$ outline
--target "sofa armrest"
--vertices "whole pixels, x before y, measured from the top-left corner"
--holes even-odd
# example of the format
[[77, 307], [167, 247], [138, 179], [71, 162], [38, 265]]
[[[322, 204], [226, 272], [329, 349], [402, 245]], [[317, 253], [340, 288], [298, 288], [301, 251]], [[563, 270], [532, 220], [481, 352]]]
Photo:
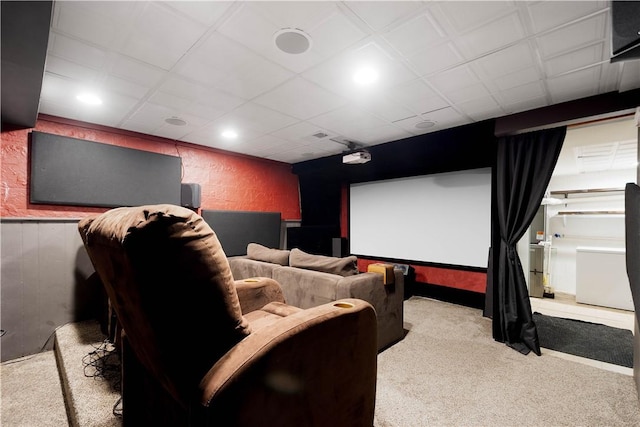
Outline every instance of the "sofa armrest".
[[378, 316], [378, 343], [381, 350], [404, 337], [403, 325], [404, 321], [403, 309], [404, 297], [404, 277], [401, 270], [394, 270], [395, 279], [393, 284], [383, 285], [383, 275], [378, 273], [363, 273], [353, 276], [344, 277], [337, 283], [336, 298], [356, 298], [365, 300], [372, 304]]
[[260, 309], [269, 303], [274, 302], [285, 302], [281, 287], [275, 280], [263, 277], [256, 277], [234, 281], [240, 304], [243, 315], [256, 310]]
[[373, 425], [377, 364], [376, 316], [370, 304], [362, 300], [348, 299], [326, 304], [296, 313], [256, 330], [233, 348], [211, 368], [200, 383], [202, 411], [206, 423], [218, 423], [222, 425], [274, 425], [287, 426], [310, 425]]
[[245, 256], [236, 256], [228, 258], [229, 264], [233, 277], [237, 280], [255, 277], [264, 277], [273, 278], [273, 270], [281, 265], [250, 259]]

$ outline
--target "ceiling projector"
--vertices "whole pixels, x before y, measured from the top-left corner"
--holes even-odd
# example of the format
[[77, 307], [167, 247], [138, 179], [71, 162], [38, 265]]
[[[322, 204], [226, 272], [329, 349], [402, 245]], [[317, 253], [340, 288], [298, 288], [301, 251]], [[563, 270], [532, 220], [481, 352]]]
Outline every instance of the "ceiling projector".
[[343, 156], [343, 164], [363, 164], [369, 162], [371, 159], [371, 154], [366, 151], [359, 151], [350, 153]]

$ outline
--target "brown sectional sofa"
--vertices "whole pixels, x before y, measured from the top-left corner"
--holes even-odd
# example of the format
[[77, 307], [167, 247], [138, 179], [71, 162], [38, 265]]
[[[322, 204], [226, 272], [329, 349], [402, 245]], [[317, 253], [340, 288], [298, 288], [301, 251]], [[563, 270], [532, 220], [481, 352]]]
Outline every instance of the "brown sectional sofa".
[[403, 322], [404, 276], [400, 270], [394, 270], [394, 284], [384, 285], [382, 273], [358, 273], [355, 264], [356, 257], [337, 258], [311, 255], [293, 248], [289, 259], [289, 251], [285, 251], [260, 247], [250, 243], [247, 256], [228, 257], [229, 263], [235, 281], [256, 277], [265, 277], [272, 278], [280, 284], [287, 304], [306, 309], [344, 298], [357, 298], [369, 302], [376, 310], [378, 329], [378, 348], [380, 351], [404, 337]]

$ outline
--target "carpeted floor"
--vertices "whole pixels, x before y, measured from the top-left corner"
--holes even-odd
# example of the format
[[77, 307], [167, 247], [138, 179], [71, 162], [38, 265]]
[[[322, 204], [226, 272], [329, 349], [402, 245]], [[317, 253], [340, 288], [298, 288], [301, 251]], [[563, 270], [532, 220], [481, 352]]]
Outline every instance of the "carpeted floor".
[[539, 314], [534, 312], [533, 317], [536, 324], [541, 347], [582, 357], [631, 368], [633, 367], [633, 333], [628, 330], [616, 328], [600, 324]]
[[[532, 354], [525, 356], [491, 338], [491, 320], [482, 317], [480, 310], [419, 297], [413, 297], [405, 302], [405, 338], [379, 354], [375, 427], [468, 426], [585, 426], [640, 426], [640, 405], [633, 378], [544, 354], [539, 357]], [[67, 425], [61, 397], [61, 384], [56, 374], [52, 352], [19, 363], [2, 365], [2, 426], [57, 427]], [[83, 349], [96, 338], [70, 328], [69, 335], [82, 338], [75, 356], [69, 346], [68, 376], [77, 375], [85, 378], [73, 381], [85, 388], [75, 394], [89, 399], [77, 407], [78, 413], [72, 415], [75, 425], [103, 427], [120, 425], [121, 421], [110, 412], [115, 398], [113, 391], [103, 383], [83, 376], [82, 358], [94, 348]], [[47, 375], [43, 363], [53, 372]]]
[[404, 340], [387, 349], [379, 355], [375, 427], [469, 426], [640, 426], [640, 405], [632, 377], [599, 369], [548, 355], [537, 356], [532, 353], [525, 356], [492, 339], [490, 320], [482, 317], [481, 310], [464, 307], [413, 296], [405, 302], [405, 328], [408, 332]]

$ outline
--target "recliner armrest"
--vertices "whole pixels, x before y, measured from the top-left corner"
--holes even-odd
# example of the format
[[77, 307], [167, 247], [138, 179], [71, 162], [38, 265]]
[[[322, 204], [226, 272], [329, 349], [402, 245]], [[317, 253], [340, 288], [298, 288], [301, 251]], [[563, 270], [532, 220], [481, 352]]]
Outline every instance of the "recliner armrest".
[[256, 277], [240, 280], [235, 280], [234, 282], [240, 303], [241, 309], [243, 315], [256, 310], [260, 309], [269, 303], [274, 302], [285, 302], [285, 300], [279, 283], [272, 279], [264, 277]]
[[377, 366], [377, 327], [375, 311], [369, 303], [356, 299], [344, 299], [299, 312], [255, 330], [227, 353], [211, 368], [200, 383], [202, 417], [209, 423], [234, 426], [270, 425], [287, 426], [314, 425], [373, 425]]

